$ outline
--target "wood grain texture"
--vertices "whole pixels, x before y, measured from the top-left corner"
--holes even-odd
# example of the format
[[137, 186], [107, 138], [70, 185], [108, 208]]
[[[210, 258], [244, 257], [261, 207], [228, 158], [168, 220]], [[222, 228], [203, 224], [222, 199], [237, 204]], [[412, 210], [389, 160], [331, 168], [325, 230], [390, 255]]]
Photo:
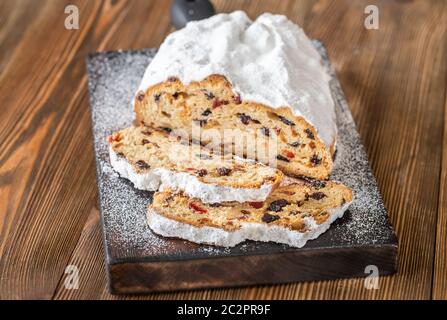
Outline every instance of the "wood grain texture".
[[[443, 142], [442, 165], [439, 198], [437, 229], [435, 253], [435, 262], [433, 279], [432, 298], [435, 299], [440, 299], [447, 300], [447, 129], [445, 126], [444, 128]], [[446, 127], [447, 121], [447, 93], [445, 95], [444, 124]], [[444, 51], [447, 51], [446, 47]]]
[[[155, 3], [141, 2], [142, 6], [135, 8], [123, 2], [74, 1], [44, 1], [35, 14], [37, 18], [31, 24], [9, 60], [0, 79], [0, 95], [2, 99], [2, 116], [0, 120], [0, 135], [2, 143], [0, 154], [0, 229], [0, 274], [2, 280], [0, 284], [0, 298], [51, 298], [78, 240], [89, 211], [95, 201], [96, 192], [93, 154], [84, 59], [88, 52], [106, 49], [111, 37], [122, 24], [128, 14], [132, 16], [140, 15], [140, 22], [151, 13], [156, 22], [157, 13], [151, 10]], [[79, 6], [81, 28], [77, 32], [64, 29], [64, 8], [69, 2]], [[130, 46], [137, 40], [129, 38], [124, 32], [120, 41], [125, 46]]]
[[[0, 298], [42, 298], [46, 299], [117, 298], [108, 294], [101, 235], [96, 204], [96, 189], [84, 60], [86, 52], [127, 48], [156, 47], [172, 29], [169, 24], [169, 1], [40, 1], [38, 6], [25, 0], [7, 0], [0, 3], [0, 123]], [[216, 290], [187, 291], [141, 296], [125, 296], [118, 299], [194, 299], [198, 298], [233, 299], [334, 299], [447, 298], [446, 244], [447, 230], [446, 192], [447, 172], [446, 135], [447, 39], [446, 35], [447, 1], [373, 1], [380, 9], [380, 30], [367, 30], [363, 27], [364, 9], [372, 1], [309, 1], [282, 0], [256, 1], [220, 0], [213, 2], [220, 13], [243, 8], [252, 18], [265, 11], [284, 14], [302, 26], [310, 37], [317, 38], [324, 42], [346, 95], [399, 239], [400, 248], [399, 275], [381, 278], [379, 290], [366, 290], [361, 279], [356, 279]], [[63, 28], [64, 8], [69, 3], [78, 4], [80, 11], [81, 29], [68, 31]], [[66, 290], [64, 284], [64, 269], [67, 264], [76, 264], [80, 270], [80, 289]]]

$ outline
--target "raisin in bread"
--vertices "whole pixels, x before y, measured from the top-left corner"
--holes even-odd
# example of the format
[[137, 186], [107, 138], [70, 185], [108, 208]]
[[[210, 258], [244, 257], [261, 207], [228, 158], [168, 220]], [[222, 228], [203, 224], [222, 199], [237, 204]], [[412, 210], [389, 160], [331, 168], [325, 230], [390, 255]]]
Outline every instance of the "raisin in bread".
[[225, 77], [218, 75], [211, 75], [201, 81], [184, 85], [178, 78], [172, 78], [138, 93], [135, 99], [135, 109], [138, 121], [145, 125], [179, 130], [182, 134], [197, 140], [214, 150], [229, 152], [245, 158], [253, 159], [278, 168], [286, 174], [293, 176], [305, 176], [317, 179], [326, 179], [332, 171], [332, 160], [330, 152], [318, 137], [316, 130], [302, 117], [293, 115], [291, 109], [286, 107], [274, 109], [261, 104], [248, 101], [241, 101], [240, 97], [233, 92], [231, 84]]
[[182, 191], [189, 196], [198, 198], [205, 203], [228, 201], [244, 202], [249, 201], [263, 201], [281, 182], [283, 175], [280, 171], [267, 166], [242, 159], [236, 159], [230, 155], [223, 157], [212, 154], [210, 150], [175, 136], [164, 131], [160, 131], [143, 126], [133, 126], [117, 132], [109, 137], [110, 149], [110, 158], [112, 166], [121, 176], [130, 180], [136, 188], [153, 191], [168, 188]]
[[352, 191], [344, 185], [334, 182], [315, 181], [311, 183], [302, 181], [278, 188], [263, 202], [212, 204], [205, 204], [197, 199], [193, 199], [181, 194], [175, 194], [169, 191], [155, 193], [153, 202], [148, 208], [147, 218], [150, 228], [156, 233], [163, 236], [180, 238], [195, 242], [230, 247], [246, 240], [269, 241], [287, 244], [296, 247], [303, 247], [308, 240], [314, 239], [327, 230], [332, 222], [342, 216], [352, 201]]

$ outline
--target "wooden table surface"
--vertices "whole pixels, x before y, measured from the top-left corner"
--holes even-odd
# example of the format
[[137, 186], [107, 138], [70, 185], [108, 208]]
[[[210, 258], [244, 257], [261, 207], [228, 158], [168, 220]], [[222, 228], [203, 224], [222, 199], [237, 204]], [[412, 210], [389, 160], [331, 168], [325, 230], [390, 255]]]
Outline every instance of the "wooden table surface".
[[[245, 299], [259, 298], [304, 299], [407, 299], [447, 298], [447, 99], [447, 1], [349, 1], [275, 1], [222, 0], [213, 2], [218, 12], [228, 12], [243, 8], [252, 18], [266, 11], [284, 14], [302, 26], [310, 37], [321, 39], [326, 45], [353, 114], [399, 240], [399, 274], [380, 278], [378, 290], [366, 290], [363, 279], [356, 279], [228, 289], [176, 292], [139, 296], [111, 296], [108, 291], [100, 226], [85, 62], [86, 54], [94, 51], [152, 47], [157, 47], [172, 29], [169, 19], [170, 1], [133, 0], [125, 1], [65, 1], [1, 0], [0, 6], [0, 298], [63, 299], [111, 299], [222, 298]], [[66, 30], [64, 8], [70, 4], [77, 4], [80, 15], [80, 30]], [[379, 9], [379, 30], [364, 29], [365, 6], [375, 4]], [[79, 289], [66, 289], [67, 265], [75, 265], [79, 270]]]

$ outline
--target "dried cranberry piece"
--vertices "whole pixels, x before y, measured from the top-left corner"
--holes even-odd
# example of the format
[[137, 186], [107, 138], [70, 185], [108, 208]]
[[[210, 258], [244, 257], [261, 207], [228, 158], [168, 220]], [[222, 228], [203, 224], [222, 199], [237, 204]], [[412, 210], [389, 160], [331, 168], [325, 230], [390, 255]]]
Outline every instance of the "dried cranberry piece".
[[295, 154], [293, 152], [286, 150], [285, 153], [287, 157], [288, 158], [290, 159], [295, 157]]
[[150, 167], [146, 162], [142, 160], [138, 160], [136, 163], [137, 166], [141, 169], [149, 169]]
[[270, 223], [275, 221], [281, 218], [277, 215], [272, 215], [268, 213], [265, 213], [262, 218], [262, 221], [266, 223]]
[[310, 139], [314, 139], [315, 138], [313, 132], [308, 128], [307, 128], [303, 131], [308, 135], [306, 136]]
[[322, 159], [315, 154], [310, 158], [310, 162], [315, 166], [320, 164], [322, 160]]
[[216, 97], [213, 101], [213, 103], [212, 107], [215, 108], [220, 107], [222, 105], [221, 101], [217, 98]]
[[279, 115], [278, 114], [278, 118], [285, 124], [291, 126], [295, 126], [295, 123], [288, 119], [283, 116]]
[[227, 176], [231, 173], [231, 169], [229, 169], [224, 167], [220, 167], [216, 169], [219, 175], [222, 176]]
[[201, 207], [197, 204], [193, 202], [190, 202], [189, 204], [189, 208], [190, 208], [198, 212], [204, 214], [202, 213], [206, 213], [209, 211], [206, 209]]
[[326, 196], [327, 195], [322, 192], [316, 192], [312, 194], [309, 197], [315, 200], [320, 200], [326, 197]]
[[207, 109], [200, 115], [205, 116], [207, 116], [211, 114], [213, 112], [209, 109]]
[[290, 204], [287, 200], [283, 199], [278, 199], [280, 200], [276, 200], [272, 202], [271, 202], [267, 209], [269, 211], [279, 212], [282, 211], [283, 207], [284, 207]]
[[264, 202], [248, 202], [248, 204], [252, 207], [256, 209], [262, 208], [264, 204]]
[[287, 162], [289, 162], [291, 161], [287, 158], [279, 154], [278, 154], [276, 158], [279, 160]]
[[213, 106], [211, 107], [215, 108], [219, 107], [223, 105], [225, 105], [229, 103], [227, 100], [221, 100], [217, 98], [216, 97], [213, 101]]

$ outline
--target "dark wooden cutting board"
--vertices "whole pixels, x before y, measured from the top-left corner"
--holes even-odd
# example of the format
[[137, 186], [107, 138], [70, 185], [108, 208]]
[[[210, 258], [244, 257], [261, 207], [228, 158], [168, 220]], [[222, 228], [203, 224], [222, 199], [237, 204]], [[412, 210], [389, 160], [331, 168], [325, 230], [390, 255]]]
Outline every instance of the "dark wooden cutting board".
[[110, 166], [106, 137], [113, 132], [130, 125], [134, 119], [131, 100], [148, 64], [155, 53], [155, 49], [119, 52], [104, 52], [91, 55], [87, 60], [94, 141], [97, 169], [97, 177], [108, 275], [111, 292], [118, 294], [200, 288], [251, 285], [368, 276], [371, 265], [377, 267], [380, 276], [396, 272], [397, 260], [397, 239], [390, 223], [374, 177], [369, 166], [366, 154], [338, 81], [330, 67], [324, 48], [320, 43], [314, 42], [332, 76], [331, 87], [336, 106], [337, 120], [339, 132], [336, 157], [332, 178], [341, 181], [353, 189], [355, 199], [343, 218], [335, 222], [327, 232], [299, 249], [279, 244], [248, 241], [233, 248], [223, 248], [195, 244], [184, 240], [163, 238], [152, 233], [145, 222], [145, 211], [152, 198], [152, 193], [134, 189], [131, 183], [119, 177]]

